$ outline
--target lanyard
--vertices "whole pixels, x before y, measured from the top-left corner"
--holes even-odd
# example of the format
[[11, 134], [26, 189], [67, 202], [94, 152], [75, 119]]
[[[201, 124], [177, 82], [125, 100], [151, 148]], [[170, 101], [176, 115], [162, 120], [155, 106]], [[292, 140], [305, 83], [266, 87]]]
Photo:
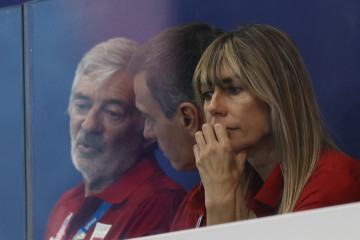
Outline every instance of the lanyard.
[[203, 219], [204, 215], [203, 217], [202, 213], [199, 217], [195, 228], [197, 228], [201, 227], [201, 226]]
[[113, 204], [103, 201], [99, 207], [96, 211], [91, 217], [78, 231], [72, 240], [83, 240], [89, 231], [98, 221], [112, 205]]

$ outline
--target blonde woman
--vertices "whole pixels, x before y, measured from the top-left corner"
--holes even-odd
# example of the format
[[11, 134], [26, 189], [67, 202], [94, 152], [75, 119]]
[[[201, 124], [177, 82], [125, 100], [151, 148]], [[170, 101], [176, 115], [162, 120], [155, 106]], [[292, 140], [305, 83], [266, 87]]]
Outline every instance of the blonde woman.
[[197, 164], [205, 191], [206, 220], [208, 225], [328, 206], [356, 201], [360, 201], [360, 162], [341, 153], [328, 135], [323, 125], [308, 73], [299, 52], [290, 37], [280, 30], [268, 25], [244, 25], [236, 31], [226, 33], [215, 40], [204, 53], [197, 67], [194, 77], [194, 87], [199, 105], [206, 121], [202, 128], [195, 136], [196, 142], [194, 149]]

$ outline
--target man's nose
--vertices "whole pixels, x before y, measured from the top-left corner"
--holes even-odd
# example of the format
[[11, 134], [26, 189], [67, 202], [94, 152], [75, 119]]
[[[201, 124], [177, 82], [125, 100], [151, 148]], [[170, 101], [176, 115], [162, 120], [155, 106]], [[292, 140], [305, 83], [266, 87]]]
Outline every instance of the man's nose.
[[103, 130], [103, 126], [99, 112], [93, 109], [88, 112], [88, 113], [85, 117], [84, 121], [82, 123], [81, 127], [85, 130], [89, 132], [100, 132]]
[[152, 139], [156, 140], [157, 137], [155, 133], [149, 123], [149, 120], [147, 119], [145, 119], [145, 124], [143, 132], [144, 138], [148, 139]]
[[215, 91], [211, 98], [210, 102], [208, 106], [207, 110], [211, 116], [217, 117], [218, 116], [225, 116], [227, 112], [225, 101], [225, 96], [218, 91]]

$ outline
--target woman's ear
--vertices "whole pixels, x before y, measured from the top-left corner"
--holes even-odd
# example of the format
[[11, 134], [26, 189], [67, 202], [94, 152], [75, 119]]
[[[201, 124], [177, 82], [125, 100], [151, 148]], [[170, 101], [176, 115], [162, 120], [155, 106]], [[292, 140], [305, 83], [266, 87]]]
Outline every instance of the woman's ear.
[[187, 129], [190, 134], [194, 136], [197, 131], [201, 129], [202, 124], [202, 120], [201, 115], [197, 107], [193, 104], [189, 102], [185, 102], [181, 104], [180, 104], [178, 108], [178, 112], [182, 126]]

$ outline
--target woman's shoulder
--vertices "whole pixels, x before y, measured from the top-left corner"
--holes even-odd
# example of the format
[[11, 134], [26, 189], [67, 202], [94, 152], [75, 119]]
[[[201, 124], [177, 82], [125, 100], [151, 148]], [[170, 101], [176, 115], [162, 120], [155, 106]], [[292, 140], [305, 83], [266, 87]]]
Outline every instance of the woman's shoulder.
[[332, 196], [336, 195], [349, 194], [353, 191], [355, 195], [360, 196], [360, 161], [347, 155], [335, 150], [327, 148], [324, 148], [322, 152], [316, 168], [314, 172], [310, 178], [305, 188], [313, 188], [320, 192], [326, 195], [330, 194]]
[[316, 168], [303, 190], [302, 194], [293, 211], [297, 211], [341, 204], [360, 201], [360, 162], [353, 158], [337, 151], [326, 148], [322, 153]]
[[356, 159], [338, 151], [328, 148], [324, 148], [319, 159], [315, 172], [331, 172], [334, 174], [338, 173], [341, 174], [341, 173], [345, 174], [356, 175], [360, 176], [360, 162]]

